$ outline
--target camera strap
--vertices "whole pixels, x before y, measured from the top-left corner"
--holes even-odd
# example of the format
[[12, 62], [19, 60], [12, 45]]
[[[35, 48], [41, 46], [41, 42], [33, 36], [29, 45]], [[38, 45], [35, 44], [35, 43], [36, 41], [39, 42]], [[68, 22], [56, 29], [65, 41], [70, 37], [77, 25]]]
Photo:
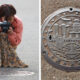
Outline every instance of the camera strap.
[[16, 28], [11, 24], [12, 29], [14, 30]]

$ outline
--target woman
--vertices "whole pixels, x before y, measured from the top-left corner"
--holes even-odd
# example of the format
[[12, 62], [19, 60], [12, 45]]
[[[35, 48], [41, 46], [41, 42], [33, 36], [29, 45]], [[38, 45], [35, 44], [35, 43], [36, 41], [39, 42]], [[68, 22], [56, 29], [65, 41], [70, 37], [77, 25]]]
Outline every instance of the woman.
[[24, 64], [19, 58], [16, 53], [16, 51], [15, 51], [17, 46], [20, 44], [22, 36], [23, 26], [21, 21], [18, 17], [14, 16], [16, 15], [16, 9], [10, 4], [4, 4], [0, 6], [0, 22], [2, 22], [6, 20], [7, 21], [11, 24], [11, 25], [6, 33], [4, 32], [3, 31], [0, 25], [0, 56], [1, 54], [0, 58], [1, 56], [0, 65], [2, 67], [23, 67], [21, 68], [26, 67], [28, 67], [28, 65]]

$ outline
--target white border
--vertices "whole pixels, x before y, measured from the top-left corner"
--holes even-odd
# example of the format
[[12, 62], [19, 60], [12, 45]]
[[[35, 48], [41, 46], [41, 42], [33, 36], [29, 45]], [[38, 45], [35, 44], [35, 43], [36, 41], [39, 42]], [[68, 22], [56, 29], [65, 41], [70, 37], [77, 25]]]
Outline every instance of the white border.
[[41, 0], [39, 0], [39, 80], [41, 80]]

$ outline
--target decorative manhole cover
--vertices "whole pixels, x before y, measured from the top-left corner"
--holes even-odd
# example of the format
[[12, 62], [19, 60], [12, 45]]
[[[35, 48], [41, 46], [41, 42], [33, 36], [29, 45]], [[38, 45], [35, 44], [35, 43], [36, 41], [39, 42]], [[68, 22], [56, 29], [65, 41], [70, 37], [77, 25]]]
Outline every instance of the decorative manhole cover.
[[80, 9], [75, 8], [71, 7], [66, 7], [68, 8], [63, 8], [56, 11], [47, 17], [44, 22], [42, 26], [42, 52], [46, 60], [53, 66], [59, 69], [67, 71], [71, 71], [80, 70]]

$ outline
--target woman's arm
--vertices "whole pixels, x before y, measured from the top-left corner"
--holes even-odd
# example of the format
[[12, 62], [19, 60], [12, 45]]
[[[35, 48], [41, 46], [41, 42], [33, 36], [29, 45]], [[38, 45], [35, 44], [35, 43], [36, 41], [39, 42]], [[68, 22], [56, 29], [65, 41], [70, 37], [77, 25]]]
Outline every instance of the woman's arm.
[[18, 46], [16, 45], [20, 44], [22, 37], [23, 25], [21, 20], [16, 17], [15, 16], [13, 23], [12, 24], [14, 27], [15, 28], [11, 34], [8, 34], [8, 39], [10, 42], [12, 46]]

